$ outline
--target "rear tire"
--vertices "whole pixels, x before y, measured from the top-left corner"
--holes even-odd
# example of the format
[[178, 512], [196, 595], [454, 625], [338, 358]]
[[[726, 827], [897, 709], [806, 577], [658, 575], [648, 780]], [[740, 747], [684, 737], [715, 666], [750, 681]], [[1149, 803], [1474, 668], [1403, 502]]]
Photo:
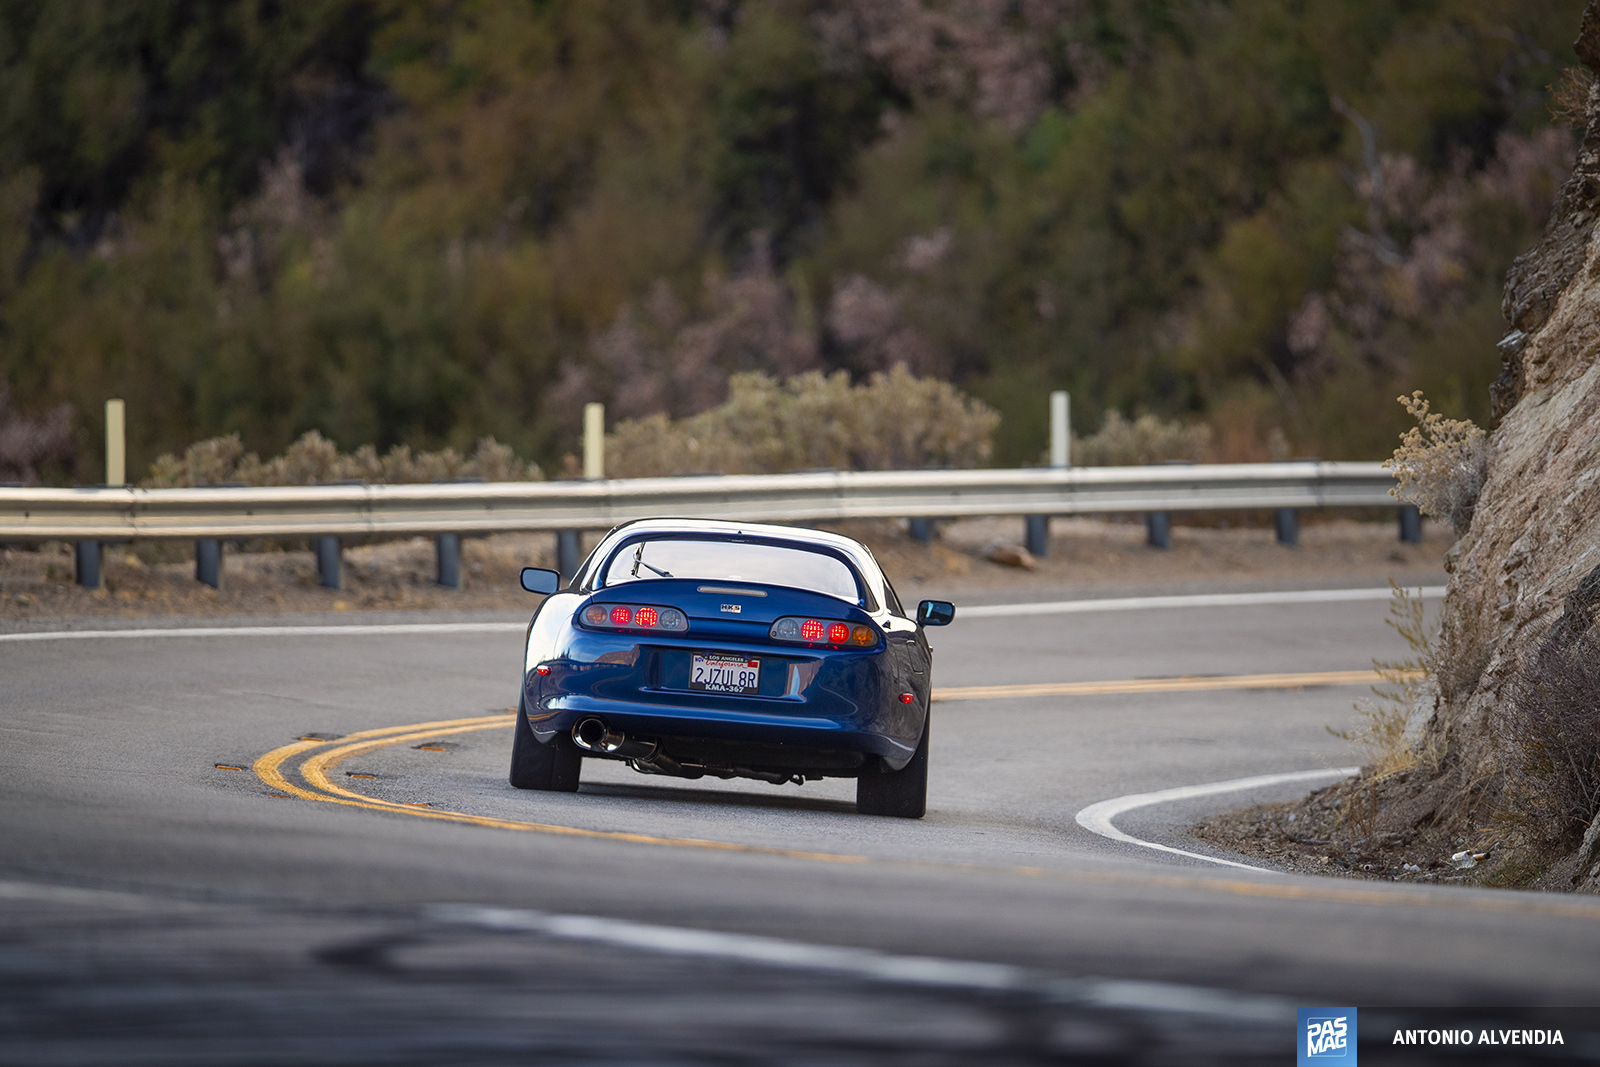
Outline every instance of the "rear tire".
[[520, 700], [515, 725], [509, 780], [512, 786], [519, 789], [572, 792], [579, 789], [582, 755], [569, 737], [558, 735], [547, 743], [539, 743], [528, 724], [525, 699]]
[[925, 815], [926, 803], [929, 738], [931, 720], [931, 713], [925, 723], [916, 752], [904, 768], [898, 771], [888, 771], [880, 766], [862, 773], [857, 780], [857, 809], [860, 814], [907, 818], [921, 818]]

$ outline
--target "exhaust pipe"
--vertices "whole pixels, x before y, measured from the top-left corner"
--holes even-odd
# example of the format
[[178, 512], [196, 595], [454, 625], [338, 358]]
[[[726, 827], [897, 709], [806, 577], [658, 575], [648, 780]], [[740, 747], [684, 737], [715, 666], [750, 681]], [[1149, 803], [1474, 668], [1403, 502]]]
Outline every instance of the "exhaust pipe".
[[613, 730], [599, 717], [590, 717], [581, 720], [574, 726], [571, 737], [576, 746], [582, 750], [594, 755], [626, 760], [631, 759], [649, 761], [657, 755], [658, 743], [653, 741], [630, 740], [622, 732]]

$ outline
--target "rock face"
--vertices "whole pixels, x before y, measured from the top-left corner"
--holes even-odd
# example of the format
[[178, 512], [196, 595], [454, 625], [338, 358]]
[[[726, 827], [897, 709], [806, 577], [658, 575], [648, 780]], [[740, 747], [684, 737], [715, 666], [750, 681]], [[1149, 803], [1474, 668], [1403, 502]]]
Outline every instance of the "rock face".
[[[1425, 732], [1426, 743], [1445, 756], [1440, 776], [1453, 782], [1440, 810], [1462, 802], [1470, 783], [1494, 782], [1516, 757], [1505, 744], [1504, 716], [1516, 714], [1517, 680], [1536, 668], [1541, 652], [1555, 642], [1574, 643], [1595, 625], [1600, 597], [1600, 83], [1590, 91], [1585, 138], [1574, 173], [1564, 186], [1540, 244], [1517, 260], [1508, 278], [1503, 308], [1513, 330], [1501, 347], [1506, 363], [1494, 391], [1496, 420], [1490, 437], [1487, 478], [1470, 528], [1446, 560], [1452, 574], [1444, 609], [1437, 705]], [[1585, 65], [1600, 74], [1600, 0], [1590, 0], [1575, 48]], [[1436, 780], [1431, 790], [1437, 798], [1444, 781]]]

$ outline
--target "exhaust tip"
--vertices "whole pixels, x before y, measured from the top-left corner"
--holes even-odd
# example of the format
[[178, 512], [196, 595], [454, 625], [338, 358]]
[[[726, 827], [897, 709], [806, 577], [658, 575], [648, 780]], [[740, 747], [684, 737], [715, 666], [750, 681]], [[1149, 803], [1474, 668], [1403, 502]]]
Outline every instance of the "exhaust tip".
[[624, 739], [623, 735], [611, 731], [603, 720], [595, 717], [582, 719], [574, 726], [572, 733], [573, 742], [580, 748], [592, 752], [607, 753], [615, 751], [622, 743]]

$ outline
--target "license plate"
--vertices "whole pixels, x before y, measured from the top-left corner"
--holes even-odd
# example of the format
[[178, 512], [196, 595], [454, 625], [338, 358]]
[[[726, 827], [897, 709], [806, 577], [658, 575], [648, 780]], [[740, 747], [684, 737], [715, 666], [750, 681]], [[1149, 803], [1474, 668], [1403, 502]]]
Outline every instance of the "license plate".
[[759, 687], [759, 660], [725, 655], [706, 655], [694, 654], [692, 658], [691, 674], [689, 684], [690, 689], [749, 695], [757, 694]]

